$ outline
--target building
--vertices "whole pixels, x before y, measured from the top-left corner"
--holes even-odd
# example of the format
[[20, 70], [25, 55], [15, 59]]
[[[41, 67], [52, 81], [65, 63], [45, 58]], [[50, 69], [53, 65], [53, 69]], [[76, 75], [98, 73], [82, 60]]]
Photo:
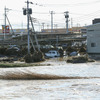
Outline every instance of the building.
[[93, 20], [92, 23], [93, 24], [100, 23], [100, 18], [97, 18]]
[[92, 24], [94, 25], [87, 26], [87, 51], [89, 55], [90, 53], [91, 57], [100, 57], [100, 23], [96, 23], [98, 24]]
[[[83, 33], [82, 29], [83, 31], [84, 29], [86, 34], [86, 27], [73, 27], [68, 29], [69, 31], [69, 33]], [[58, 29], [53, 29], [53, 33], [62, 33], [62, 34], [66, 33], [66, 28], [56, 28]], [[41, 32], [46, 33], [50, 33], [51, 31], [51, 29], [42, 29]]]
[[[0, 29], [0, 40], [8, 39], [12, 38], [13, 35], [18, 36], [16, 35], [20, 35], [27, 34], [27, 29], [13, 29], [13, 31], [12, 33], [12, 30], [9, 30], [9, 32], [4, 33], [2, 29]], [[13, 33], [14, 32], [14, 35]]]

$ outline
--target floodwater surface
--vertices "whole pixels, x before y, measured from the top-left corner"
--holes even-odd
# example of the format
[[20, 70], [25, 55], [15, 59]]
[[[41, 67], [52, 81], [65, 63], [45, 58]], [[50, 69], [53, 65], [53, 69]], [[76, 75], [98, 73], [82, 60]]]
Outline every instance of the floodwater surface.
[[41, 63], [46, 64], [52, 64], [49, 66], [36, 66], [30, 67], [12, 68], [0, 68], [0, 100], [100, 100], [100, 63], [98, 62], [91, 63], [75, 64], [69, 64], [59, 58], [50, 59], [44, 62]]

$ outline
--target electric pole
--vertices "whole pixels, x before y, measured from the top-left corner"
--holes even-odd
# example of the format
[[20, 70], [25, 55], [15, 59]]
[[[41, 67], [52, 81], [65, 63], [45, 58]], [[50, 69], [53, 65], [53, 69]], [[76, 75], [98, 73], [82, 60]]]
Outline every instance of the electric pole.
[[49, 29], [49, 25], [47, 23], [47, 29]]
[[73, 33], [73, 19], [71, 17], [71, 30], [72, 28], [71, 32]]
[[29, 27], [29, 22], [30, 14], [32, 14], [32, 9], [29, 8], [29, 3], [32, 4], [34, 3], [30, 2], [27, 0], [28, 1], [24, 3], [27, 3], [27, 8], [24, 8], [23, 10], [23, 14], [26, 15], [27, 15], [27, 25], [28, 37], [28, 54], [30, 54], [30, 40]]
[[43, 30], [44, 32], [44, 24], [46, 23], [42, 23]]
[[4, 13], [5, 19], [4, 24], [5, 22], [4, 29], [4, 40], [5, 40], [6, 28], [6, 6], [4, 9], [5, 11], [5, 15]]
[[73, 19], [71, 17], [71, 29], [73, 26]]
[[6, 28], [6, 22], [7, 12], [12, 9], [5, 8], [7, 7], [5, 5], [4, 12], [4, 40], [5, 40]]
[[51, 34], [53, 31], [53, 16], [54, 12], [52, 11], [50, 11], [51, 17]]
[[27, 0], [27, 24], [28, 36], [28, 54], [30, 54], [30, 42], [29, 29], [29, 1]]
[[54, 25], [55, 29], [57, 29], [57, 26], [59, 25], [55, 24]]
[[69, 30], [68, 32], [68, 22], [69, 14], [68, 13], [70, 12], [67, 11], [65, 12], [63, 13], [65, 13], [66, 23], [66, 32], [68, 35]]

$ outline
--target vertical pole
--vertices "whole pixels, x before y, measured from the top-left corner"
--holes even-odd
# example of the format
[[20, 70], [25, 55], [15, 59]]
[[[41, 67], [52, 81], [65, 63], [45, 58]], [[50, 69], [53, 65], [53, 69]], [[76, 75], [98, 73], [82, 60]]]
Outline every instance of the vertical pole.
[[40, 26], [40, 24], [38, 20], [39, 29], [39, 33], [41, 31]]
[[42, 23], [43, 31], [44, 33], [44, 24], [46, 23]]
[[51, 32], [53, 32], [53, 11], [51, 11]]
[[70, 12], [67, 11], [65, 12], [63, 13], [65, 13], [66, 23], [66, 33], [70, 32], [68, 30], [68, 20], [69, 16], [68, 13]]
[[55, 24], [55, 29], [57, 29], [57, 24]]
[[4, 40], [5, 40], [6, 28], [6, 6], [4, 9], [5, 11], [5, 15], [4, 13], [5, 17], [4, 24], [5, 22], [4, 29]]
[[49, 25], [47, 25], [47, 29], [49, 29]]
[[27, 25], [28, 37], [28, 54], [30, 54], [30, 42], [29, 29], [29, 1], [27, 0]]
[[56, 36], [56, 47], [58, 47], [58, 36]]
[[73, 19], [71, 17], [71, 29], [73, 26]]
[[67, 32], [66, 30], [67, 34], [69, 32], [68, 29], [68, 17], [66, 20], [66, 24]]
[[72, 28], [71, 32], [73, 33], [73, 19], [71, 17], [71, 30]]
[[53, 13], [54, 15], [53, 11], [50, 12], [51, 16], [51, 34], [53, 31]]

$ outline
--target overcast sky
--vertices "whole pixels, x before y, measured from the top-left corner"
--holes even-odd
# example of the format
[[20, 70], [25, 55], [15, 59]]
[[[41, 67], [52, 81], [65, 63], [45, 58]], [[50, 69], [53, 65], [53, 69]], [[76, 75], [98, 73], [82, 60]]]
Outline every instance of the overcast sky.
[[[46, 29], [48, 24], [50, 27], [50, 11], [54, 11], [53, 19], [54, 21], [54, 25], [57, 25], [57, 27], [65, 27], [65, 20], [64, 13], [65, 11], [69, 11], [69, 23], [71, 27], [71, 18], [73, 23], [72, 25], [75, 26], [81, 26], [88, 25], [92, 24], [92, 20], [95, 18], [99, 18], [100, 16], [100, 0], [29, 0], [35, 4], [31, 5], [33, 4], [30, 4], [30, 8], [32, 8], [33, 12], [32, 17], [36, 18], [37, 20], [37, 22], [35, 24], [36, 30], [37, 30], [42, 27], [37, 27], [42, 24], [40, 23], [45, 23], [45, 27]], [[7, 13], [8, 19], [9, 17], [10, 22], [12, 25], [12, 27], [21, 28], [26, 26], [27, 21], [27, 17], [23, 15], [22, 8], [25, 8], [26, 6], [26, 5], [25, 1], [28, 1], [26, 0], [0, 0], [0, 25], [4, 24], [4, 10], [5, 6], [10, 9], [13, 9], [8, 12]]]

